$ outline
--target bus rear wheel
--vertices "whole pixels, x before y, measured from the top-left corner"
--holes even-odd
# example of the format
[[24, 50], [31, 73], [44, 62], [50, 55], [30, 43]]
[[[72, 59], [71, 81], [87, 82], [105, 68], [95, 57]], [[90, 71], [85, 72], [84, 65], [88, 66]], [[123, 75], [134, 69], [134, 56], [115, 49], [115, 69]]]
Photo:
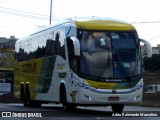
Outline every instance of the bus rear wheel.
[[124, 104], [115, 104], [111, 105], [113, 113], [122, 113], [124, 106]]
[[23, 105], [29, 107], [31, 104], [30, 100], [31, 102], [30, 97], [30, 96], [26, 94], [25, 98], [23, 100]]
[[[26, 106], [30, 106], [30, 96], [29, 85], [27, 83], [25, 89], [25, 94], [23, 100], [23, 105]], [[21, 92], [22, 92], [22, 91], [21, 90]]]
[[26, 94], [24, 99], [23, 100], [23, 105], [29, 107], [41, 107], [42, 103], [42, 102], [34, 100], [31, 100], [30, 97], [29, 85], [26, 85]]
[[31, 107], [37, 107], [37, 108], [42, 106], [42, 103], [38, 101], [32, 100], [31, 100], [28, 98], [26, 98], [23, 102], [24, 106]]

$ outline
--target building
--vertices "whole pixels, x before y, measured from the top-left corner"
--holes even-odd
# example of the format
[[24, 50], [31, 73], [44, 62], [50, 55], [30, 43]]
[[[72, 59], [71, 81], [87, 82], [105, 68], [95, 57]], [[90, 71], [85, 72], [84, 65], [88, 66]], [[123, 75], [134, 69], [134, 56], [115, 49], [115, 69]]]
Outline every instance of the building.
[[157, 44], [157, 47], [152, 47], [152, 54], [156, 54], [160, 55], [160, 44]]
[[18, 39], [14, 37], [16, 36], [10, 36], [10, 38], [0, 37], [0, 48], [4, 48], [15, 49], [15, 43], [17, 40]]
[[0, 38], [0, 48], [3, 48], [3, 44], [5, 43], [6, 39], [7, 38], [1, 37]]
[[152, 47], [152, 54], [155, 54], [160, 55], [160, 47]]
[[[0, 84], [1, 88], [0, 91], [0, 95], [11, 93], [13, 90], [13, 69], [15, 60], [14, 57], [15, 41], [16, 43], [17, 38], [14, 37], [16, 36], [10, 36], [10, 38], [8, 38], [0, 37]], [[5, 85], [5, 91], [3, 88], [2, 90], [2, 85]]]
[[[157, 44], [157, 47], [152, 47], [152, 54], [155, 54], [160, 55], [160, 44]], [[141, 45], [141, 52], [143, 56], [145, 56], [147, 51], [146, 50], [146, 46], [145, 45]]]

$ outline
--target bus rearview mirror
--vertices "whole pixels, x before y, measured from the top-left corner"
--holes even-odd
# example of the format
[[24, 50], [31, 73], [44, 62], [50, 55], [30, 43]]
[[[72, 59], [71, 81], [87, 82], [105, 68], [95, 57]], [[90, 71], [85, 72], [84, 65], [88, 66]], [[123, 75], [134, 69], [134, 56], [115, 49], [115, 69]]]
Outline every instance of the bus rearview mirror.
[[74, 49], [74, 55], [76, 56], [80, 56], [80, 45], [79, 41], [76, 37], [73, 36], [69, 38], [73, 41]]
[[152, 49], [151, 45], [148, 41], [143, 39], [139, 39], [141, 43], [142, 42], [145, 44], [146, 48], [146, 57], [149, 57], [147, 58], [152, 57]]

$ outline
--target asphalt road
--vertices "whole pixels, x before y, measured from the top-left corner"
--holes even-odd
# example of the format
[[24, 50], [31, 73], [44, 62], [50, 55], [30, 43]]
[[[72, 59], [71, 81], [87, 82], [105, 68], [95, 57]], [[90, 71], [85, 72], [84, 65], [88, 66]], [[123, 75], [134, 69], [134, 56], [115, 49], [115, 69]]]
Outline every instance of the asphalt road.
[[[79, 107], [76, 109], [72, 111], [64, 110], [61, 105], [51, 104], [44, 104], [41, 108], [37, 108], [25, 107], [21, 104], [0, 104], [0, 120], [7, 120], [5, 119], [14, 120], [19, 120], [23, 119], [28, 120], [51, 120], [107, 120], [105, 119], [114, 120], [133, 120], [131, 119], [135, 120], [135, 116], [137, 120], [159, 120], [160, 118], [160, 108], [151, 107], [131, 106], [125, 106], [124, 108], [124, 112], [121, 114], [113, 114], [111, 108], [112, 107]], [[11, 119], [10, 117], [11, 115]]]

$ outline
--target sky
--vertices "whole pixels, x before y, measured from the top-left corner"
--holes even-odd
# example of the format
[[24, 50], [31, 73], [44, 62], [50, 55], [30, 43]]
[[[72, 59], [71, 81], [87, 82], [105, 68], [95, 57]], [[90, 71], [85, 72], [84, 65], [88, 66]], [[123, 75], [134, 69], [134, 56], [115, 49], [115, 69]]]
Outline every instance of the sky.
[[[160, 0], [52, 0], [52, 23], [58, 19], [65, 18], [83, 17], [94, 16], [103, 17], [103, 18], [107, 17], [120, 20], [125, 21], [134, 25], [137, 30], [138, 34], [140, 38], [148, 40], [152, 46], [157, 46], [157, 44], [160, 44], [160, 13], [159, 15], [160, 7]], [[17, 38], [25, 37], [26, 36], [37, 30], [40, 26], [49, 25], [50, 6], [51, 0], [0, 0], [0, 37], [6, 37], [8, 38], [13, 35]]]

